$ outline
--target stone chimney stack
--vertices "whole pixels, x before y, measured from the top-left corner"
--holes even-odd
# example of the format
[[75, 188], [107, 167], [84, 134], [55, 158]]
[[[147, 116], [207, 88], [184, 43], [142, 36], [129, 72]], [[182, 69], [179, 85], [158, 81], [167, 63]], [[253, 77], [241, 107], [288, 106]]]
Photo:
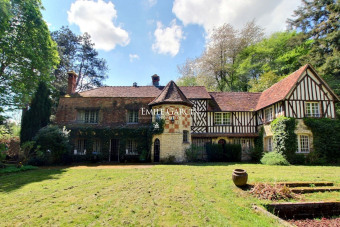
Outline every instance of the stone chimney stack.
[[70, 94], [68, 95], [75, 93], [76, 88], [76, 84], [77, 74], [73, 71], [71, 71], [67, 73], [68, 75], [68, 83], [67, 94]]
[[156, 74], [155, 73], [152, 77], [152, 82], [153, 86], [154, 86], [158, 87], [159, 85], [160, 77]]

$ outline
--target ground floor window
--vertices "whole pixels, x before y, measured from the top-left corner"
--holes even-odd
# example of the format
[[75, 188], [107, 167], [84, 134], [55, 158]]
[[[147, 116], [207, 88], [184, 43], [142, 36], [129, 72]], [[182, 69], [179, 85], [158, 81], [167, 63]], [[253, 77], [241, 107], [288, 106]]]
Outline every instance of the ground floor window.
[[135, 140], [127, 140], [126, 147], [126, 154], [129, 155], [136, 155], [138, 154], [137, 149], [137, 144]]
[[307, 135], [298, 135], [298, 149], [297, 153], [309, 153], [310, 151], [310, 147], [309, 136]]
[[267, 151], [271, 152], [272, 150], [273, 152], [273, 144], [272, 137], [267, 137], [266, 139]]
[[101, 141], [98, 139], [97, 139], [93, 141], [93, 152], [91, 153], [96, 154], [97, 154], [101, 152]]
[[247, 151], [251, 149], [253, 146], [253, 139], [249, 138], [234, 138], [233, 141], [234, 144], [240, 144], [242, 148], [243, 151]]
[[188, 136], [189, 132], [187, 130], [183, 130], [183, 143], [187, 143], [188, 141]]
[[87, 140], [85, 139], [79, 139], [77, 140], [76, 149], [74, 150], [74, 154], [77, 155], [85, 155], [86, 153]]

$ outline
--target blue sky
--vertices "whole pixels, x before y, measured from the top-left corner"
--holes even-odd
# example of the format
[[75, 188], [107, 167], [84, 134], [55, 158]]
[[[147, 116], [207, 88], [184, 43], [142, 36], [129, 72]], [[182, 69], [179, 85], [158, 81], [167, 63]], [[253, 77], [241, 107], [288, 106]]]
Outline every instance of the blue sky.
[[229, 23], [240, 29], [246, 22], [255, 19], [259, 25], [265, 28], [266, 34], [276, 31], [280, 31], [286, 28], [285, 21], [300, 4], [299, 0], [237, 0], [173, 0], [46, 0], [42, 0], [45, 9], [42, 13], [45, 20], [48, 24], [51, 31], [57, 30], [62, 26], [70, 26], [71, 30], [77, 34], [88, 32], [92, 37], [101, 58], [106, 59], [109, 67], [108, 79], [104, 81], [106, 85], [131, 85], [136, 82], [140, 85], [147, 85], [151, 83], [151, 75], [157, 73], [161, 79], [160, 83], [164, 85], [170, 80], [175, 80], [180, 76], [177, 70], [177, 65], [182, 64], [189, 58], [199, 57], [204, 49], [207, 35], [211, 29], [224, 23]]

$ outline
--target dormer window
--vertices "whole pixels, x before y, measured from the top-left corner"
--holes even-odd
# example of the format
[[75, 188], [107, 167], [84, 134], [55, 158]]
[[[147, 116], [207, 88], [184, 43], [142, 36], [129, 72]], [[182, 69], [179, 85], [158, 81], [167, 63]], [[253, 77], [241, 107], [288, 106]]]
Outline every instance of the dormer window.
[[265, 110], [265, 122], [269, 122], [273, 120], [273, 108], [271, 107], [266, 109]]
[[129, 110], [128, 113], [128, 123], [138, 123], [138, 110]]
[[306, 102], [306, 117], [320, 117], [319, 103], [317, 102]]

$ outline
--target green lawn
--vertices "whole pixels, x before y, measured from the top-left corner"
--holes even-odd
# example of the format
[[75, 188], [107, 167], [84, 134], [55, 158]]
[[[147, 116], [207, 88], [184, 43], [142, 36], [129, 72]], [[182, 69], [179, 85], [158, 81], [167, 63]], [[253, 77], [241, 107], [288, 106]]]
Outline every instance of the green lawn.
[[[135, 169], [42, 169], [4, 175], [0, 175], [0, 226], [12, 226], [23, 225], [27, 226], [48, 225], [86, 225], [97, 226], [101, 225], [114, 226], [122, 225], [189, 226], [278, 226], [279, 224], [270, 218], [260, 214], [254, 213], [251, 207], [253, 203], [260, 205], [269, 202], [254, 198], [246, 192], [239, 189], [234, 186], [231, 179], [232, 170], [236, 168], [246, 169], [249, 175], [249, 182], [304, 181], [332, 181], [340, 186], [340, 167], [285, 166], [281, 167], [250, 164], [204, 164], [200, 165], [156, 165], [151, 168]], [[340, 200], [340, 193], [335, 192], [331, 193], [320, 193], [304, 196], [303, 200]]]

